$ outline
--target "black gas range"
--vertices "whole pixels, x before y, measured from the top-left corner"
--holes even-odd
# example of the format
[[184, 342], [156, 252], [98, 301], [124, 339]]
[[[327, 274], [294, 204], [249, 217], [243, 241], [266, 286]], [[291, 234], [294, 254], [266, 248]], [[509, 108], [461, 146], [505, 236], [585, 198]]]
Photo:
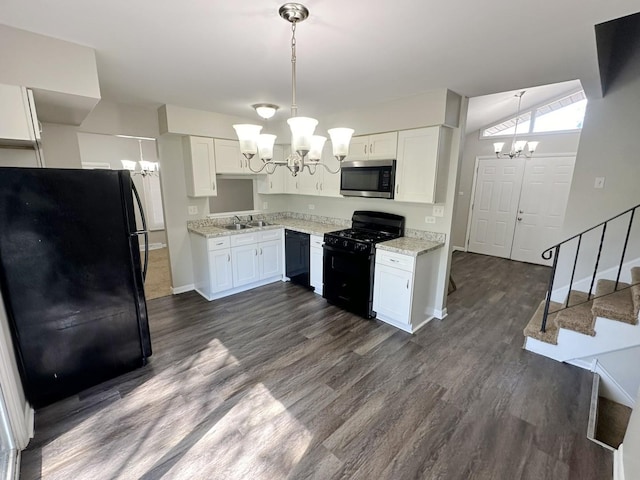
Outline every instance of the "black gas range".
[[377, 315], [373, 310], [373, 293], [375, 244], [403, 236], [405, 223], [404, 217], [383, 212], [365, 211], [355, 211], [352, 217], [352, 228], [325, 234], [323, 250], [323, 297], [329, 302], [367, 318], [372, 318]]

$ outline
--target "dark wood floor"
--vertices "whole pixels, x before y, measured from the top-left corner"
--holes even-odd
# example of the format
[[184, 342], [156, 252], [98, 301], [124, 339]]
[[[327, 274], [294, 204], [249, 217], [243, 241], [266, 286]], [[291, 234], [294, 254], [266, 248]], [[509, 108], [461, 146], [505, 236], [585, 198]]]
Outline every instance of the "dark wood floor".
[[522, 330], [543, 295], [548, 269], [474, 254], [455, 253], [452, 272], [459, 289], [449, 296], [449, 316], [443, 321], [434, 320], [412, 337], [378, 321], [366, 321], [329, 305], [321, 298], [294, 285], [278, 283], [209, 303], [193, 292], [149, 301], [154, 353], [148, 366], [36, 413], [36, 435], [22, 457], [22, 479], [311, 479], [504, 479], [611, 479], [612, 454], [586, 439], [591, 382], [591, 373], [523, 351]]

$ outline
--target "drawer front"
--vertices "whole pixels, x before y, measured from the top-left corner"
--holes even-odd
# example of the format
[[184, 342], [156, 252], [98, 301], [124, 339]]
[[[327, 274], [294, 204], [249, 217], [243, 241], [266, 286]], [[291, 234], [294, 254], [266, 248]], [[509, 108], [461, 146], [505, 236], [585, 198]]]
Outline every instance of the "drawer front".
[[253, 233], [249, 233], [234, 235], [230, 236], [230, 241], [231, 247], [247, 245], [252, 244], [256, 244], [258, 241], [258, 231]]
[[323, 236], [311, 235], [310, 238], [310, 244], [311, 248], [322, 248], [323, 244]]
[[376, 255], [376, 264], [385, 265], [401, 269], [407, 271], [412, 272], [414, 269], [414, 257], [409, 256], [387, 251], [381, 250], [377, 250]]
[[207, 239], [207, 250], [209, 251], [222, 249], [229, 248], [230, 244], [230, 238], [227, 236], [223, 237], [216, 237]]
[[283, 230], [281, 229], [271, 229], [273, 230], [260, 231], [259, 234], [259, 241], [262, 242], [274, 240], [279, 240], [282, 238], [282, 234]]

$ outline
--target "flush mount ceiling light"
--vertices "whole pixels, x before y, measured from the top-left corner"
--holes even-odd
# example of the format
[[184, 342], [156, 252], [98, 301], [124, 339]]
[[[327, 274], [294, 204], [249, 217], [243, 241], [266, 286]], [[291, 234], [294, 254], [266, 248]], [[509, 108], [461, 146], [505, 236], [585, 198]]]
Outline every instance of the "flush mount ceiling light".
[[[336, 174], [340, 171], [340, 165], [334, 172], [325, 164], [320, 162], [326, 137], [313, 135], [318, 122], [315, 118], [298, 116], [298, 108], [296, 102], [296, 27], [298, 23], [304, 21], [309, 15], [309, 11], [304, 5], [296, 3], [286, 3], [279, 8], [279, 16], [292, 24], [291, 52], [292, 76], [292, 93], [291, 116], [287, 121], [292, 133], [291, 149], [292, 153], [283, 161], [273, 161], [273, 147], [276, 135], [260, 134], [263, 126], [246, 124], [233, 125], [239, 140], [241, 153], [247, 158], [250, 170], [255, 173], [259, 173], [266, 169], [267, 174], [272, 174], [278, 166], [286, 166], [294, 177], [306, 167], [311, 175], [315, 173], [318, 165], [323, 166], [329, 173]], [[333, 146], [333, 154], [339, 163], [347, 156], [350, 142], [354, 130], [349, 128], [334, 128], [328, 130]], [[271, 104], [257, 104], [252, 106], [262, 118], [270, 118], [279, 107]], [[264, 164], [258, 169], [253, 169], [250, 161], [257, 153]]]
[[[495, 153], [498, 158], [511, 158], [518, 157], [522, 155], [528, 158], [532, 156], [540, 142], [536, 141], [517, 140], [518, 126], [520, 118], [521, 100], [526, 91], [522, 91], [518, 94], [513, 96], [518, 97], [518, 104], [513, 137], [512, 139], [510, 151], [507, 153], [501, 153], [506, 142], [497, 142], [493, 144]], [[529, 155], [523, 152], [526, 146], [529, 152]]]
[[253, 104], [252, 106], [256, 111], [259, 116], [264, 119], [267, 120], [273, 117], [279, 108], [279, 106], [273, 104], [263, 103]]
[[[123, 169], [131, 171], [133, 175], [141, 175], [144, 177], [151, 175], [158, 175], [159, 167], [158, 162], [145, 161], [143, 157], [142, 140], [138, 137], [125, 137], [121, 135], [117, 135], [124, 138], [138, 138], [140, 158], [139, 162], [137, 162], [130, 160], [121, 160], [122, 165]], [[136, 168], [139, 163], [140, 167], [139, 172]]]

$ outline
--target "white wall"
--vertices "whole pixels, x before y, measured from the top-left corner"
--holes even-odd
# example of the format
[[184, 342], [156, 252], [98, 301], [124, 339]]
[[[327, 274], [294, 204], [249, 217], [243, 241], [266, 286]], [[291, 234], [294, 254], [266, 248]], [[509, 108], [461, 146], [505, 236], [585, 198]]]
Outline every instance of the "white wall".
[[87, 47], [0, 24], [0, 83], [19, 85], [46, 90], [83, 96], [100, 98], [100, 91], [94, 49]]
[[[621, 25], [614, 41], [613, 53], [610, 64], [609, 81], [604, 97], [597, 99], [589, 99], [586, 112], [563, 229], [563, 237], [567, 238], [599, 223], [631, 207], [640, 204], [640, 164], [638, 152], [638, 135], [640, 123], [640, 33], [640, 18], [635, 14], [635, 19], [618, 21]], [[627, 222], [622, 219], [607, 229], [607, 245], [600, 259], [600, 271], [619, 264]], [[600, 237], [598, 230], [589, 238], [586, 247], [582, 246], [576, 274], [576, 279], [592, 274]], [[568, 248], [566, 254], [559, 257], [559, 271], [556, 282], [558, 286], [567, 285], [574, 254]], [[640, 257], [640, 219], [636, 211], [635, 225], [636, 229], [631, 238], [626, 260]], [[594, 189], [595, 177], [606, 177], [604, 189]]]

